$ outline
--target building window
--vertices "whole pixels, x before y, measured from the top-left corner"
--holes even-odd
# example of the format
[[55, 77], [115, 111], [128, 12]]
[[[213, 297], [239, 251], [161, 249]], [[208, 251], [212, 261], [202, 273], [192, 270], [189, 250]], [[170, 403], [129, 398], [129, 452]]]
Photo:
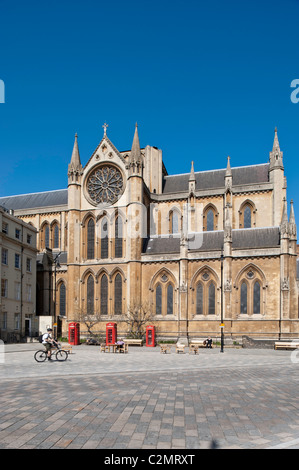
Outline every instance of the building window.
[[203, 216], [203, 230], [206, 231], [213, 231], [218, 229], [218, 214], [215, 206], [210, 204], [204, 209]]
[[247, 205], [244, 209], [244, 228], [251, 228], [251, 209], [249, 205]]
[[179, 233], [180, 228], [179, 219], [179, 214], [177, 210], [172, 210], [169, 214], [169, 231], [172, 235], [173, 234]]
[[120, 274], [118, 274], [115, 276], [114, 287], [114, 306], [115, 314], [122, 314], [122, 278]]
[[1, 328], [2, 330], [6, 330], [7, 328], [7, 312], [3, 312], [1, 316]]
[[87, 226], [87, 259], [94, 259], [95, 237], [95, 225], [93, 219], [89, 219]]
[[253, 295], [253, 313], [255, 314], [259, 314], [260, 312], [260, 285], [258, 281], [257, 280], [254, 284]]
[[4, 248], [2, 248], [2, 264], [4, 265], [8, 265], [8, 250]]
[[106, 218], [104, 218], [101, 222], [101, 258], [105, 259], [108, 258], [108, 223]]
[[27, 235], [27, 244], [32, 244], [32, 235], [28, 234]]
[[27, 272], [31, 272], [32, 270], [32, 260], [29, 258], [27, 258], [26, 261], [26, 270]]
[[8, 232], [8, 224], [5, 222], [3, 222], [2, 225], [2, 233], [6, 234], [7, 236]]
[[94, 280], [92, 275], [89, 275], [88, 279], [87, 280], [87, 315], [93, 315], [94, 313]]
[[243, 314], [247, 314], [247, 284], [244, 280], [241, 285], [241, 290], [240, 297], [241, 295], [240, 309], [240, 313]]
[[15, 324], [14, 330], [15, 329], [16, 330], [20, 330], [20, 313], [15, 313], [15, 318], [14, 316]]
[[21, 239], [21, 230], [16, 228], [15, 231], [15, 238], [19, 240]]
[[8, 296], [8, 280], [6, 279], [1, 279], [1, 296], [5, 298], [9, 297]]
[[100, 311], [101, 315], [107, 315], [108, 313], [108, 280], [107, 275], [104, 274], [101, 279], [100, 288], [101, 289], [100, 296]]
[[115, 220], [115, 257], [118, 258], [122, 258], [123, 254], [123, 233], [122, 220], [120, 216], [118, 216]]
[[16, 252], [15, 257], [15, 268], [16, 268], [20, 269], [21, 265], [21, 258], [20, 254], [17, 254]]
[[32, 287], [29, 283], [27, 286], [27, 301], [30, 302], [32, 301]]
[[209, 231], [213, 231], [214, 229], [214, 214], [212, 210], [210, 208], [207, 213], [207, 226], [206, 230]]
[[162, 289], [160, 284], [158, 284], [156, 288], [156, 315], [161, 315], [162, 313]]
[[202, 315], [203, 313], [203, 287], [202, 283], [199, 282], [197, 285], [196, 292], [196, 315]]
[[59, 293], [59, 315], [62, 316], [66, 316], [66, 288], [64, 283], [61, 283]]
[[208, 313], [214, 315], [215, 313], [215, 286], [213, 282], [211, 284], [210, 282], [208, 293], [209, 291], [208, 298], [208, 303], [209, 301], [208, 308]]
[[53, 249], [55, 249], [59, 248], [60, 245], [59, 240], [59, 228], [58, 224], [55, 224], [53, 230], [54, 235], [53, 240]]
[[15, 284], [15, 300], [19, 301], [21, 297], [21, 283], [17, 282]]
[[45, 240], [45, 248], [50, 248], [50, 230], [48, 225], [46, 225], [44, 226]]
[[173, 313], [173, 287], [170, 283], [167, 288], [167, 315], [172, 315]]

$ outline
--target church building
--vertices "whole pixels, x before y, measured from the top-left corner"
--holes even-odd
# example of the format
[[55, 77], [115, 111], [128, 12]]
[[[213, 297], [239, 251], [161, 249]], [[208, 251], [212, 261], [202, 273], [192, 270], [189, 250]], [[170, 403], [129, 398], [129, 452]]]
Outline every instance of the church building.
[[107, 127], [105, 123], [103, 138], [87, 161], [82, 163], [76, 134], [67, 175], [68, 187], [60, 190], [0, 198], [0, 205], [14, 211], [14, 215], [33, 226], [37, 232], [38, 261], [37, 266], [37, 315], [52, 315], [61, 335], [67, 335], [68, 323], [86, 315], [100, 316], [100, 320], [93, 330], [104, 334], [107, 322], [116, 322], [119, 334], [126, 336], [127, 326], [123, 319], [131, 303], [149, 305], [153, 313], [153, 320], [158, 338], [186, 339], [220, 335], [220, 324], [224, 325], [225, 337], [238, 338], [247, 335], [256, 338], [290, 338], [299, 336], [298, 299], [296, 264], [297, 233], [292, 200], [288, 211], [283, 155], [275, 128], [273, 148], [263, 164], [234, 167], [228, 156], [223, 169], [201, 171], [196, 160], [189, 163], [184, 174], [169, 175], [163, 162], [161, 150], [152, 146], [140, 147], [137, 124], [130, 151], [119, 151], [107, 136]]

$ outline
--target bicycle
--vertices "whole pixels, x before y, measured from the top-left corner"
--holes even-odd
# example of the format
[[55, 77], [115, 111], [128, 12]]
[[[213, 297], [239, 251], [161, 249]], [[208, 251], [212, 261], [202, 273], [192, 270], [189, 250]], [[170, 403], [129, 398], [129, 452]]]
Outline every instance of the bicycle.
[[[65, 351], [61, 349], [60, 345], [57, 343], [51, 349], [51, 357], [55, 355], [56, 360], [61, 362], [66, 361], [68, 357], [68, 353]], [[44, 362], [47, 360], [48, 356], [48, 352], [45, 350], [37, 350], [34, 355], [34, 359], [38, 362]]]

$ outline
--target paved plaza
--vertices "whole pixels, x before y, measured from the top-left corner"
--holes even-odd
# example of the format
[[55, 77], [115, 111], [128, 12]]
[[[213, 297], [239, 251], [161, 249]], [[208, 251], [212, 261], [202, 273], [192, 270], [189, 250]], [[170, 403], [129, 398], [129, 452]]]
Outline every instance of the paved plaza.
[[66, 362], [55, 362], [37, 363], [34, 359], [34, 352], [41, 347], [38, 343], [5, 345], [0, 364], [1, 393], [0, 398], [0, 449], [206, 449], [212, 446], [222, 449], [268, 449], [299, 448], [299, 403], [298, 396], [299, 374], [299, 352], [265, 350], [225, 348], [222, 354], [217, 347], [211, 350], [200, 349], [198, 355], [182, 354], [176, 354], [173, 346], [171, 354], [160, 354], [160, 348], [129, 347], [129, 354], [115, 354], [101, 353], [99, 347], [82, 345], [73, 347], [73, 351]]

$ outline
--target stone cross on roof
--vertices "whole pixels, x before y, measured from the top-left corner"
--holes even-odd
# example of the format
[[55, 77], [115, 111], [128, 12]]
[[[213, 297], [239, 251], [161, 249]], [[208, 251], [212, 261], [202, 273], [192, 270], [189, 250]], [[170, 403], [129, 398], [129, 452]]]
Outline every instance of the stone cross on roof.
[[104, 136], [106, 136], [106, 132], [108, 127], [109, 127], [107, 123], [105, 122], [103, 126], [102, 126], [104, 129]]

